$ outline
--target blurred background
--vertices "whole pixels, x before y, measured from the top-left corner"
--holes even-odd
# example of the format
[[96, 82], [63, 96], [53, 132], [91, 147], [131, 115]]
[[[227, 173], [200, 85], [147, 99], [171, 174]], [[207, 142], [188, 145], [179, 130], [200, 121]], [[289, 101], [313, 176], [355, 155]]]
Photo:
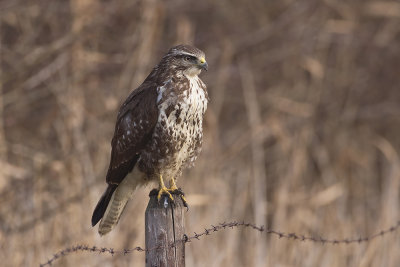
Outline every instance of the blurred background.
[[[105, 187], [105, 176], [109, 161], [111, 140], [118, 108], [130, 92], [138, 86], [171, 46], [182, 43], [193, 44], [205, 52], [210, 69], [201, 75], [207, 85], [211, 100], [205, 119], [203, 151], [193, 169], [188, 170], [178, 182], [186, 193], [191, 209], [186, 214], [186, 232], [192, 233], [224, 221], [244, 220], [285, 232], [340, 239], [366, 236], [397, 223], [399, 218], [400, 148], [400, 1], [283, 0], [279, 1], [238, 0], [200, 1], [135, 1], [131, 0], [109, 1], [81, 0], [47, 1], [2, 0], [0, 6], [0, 256], [1, 266], [36, 266], [47, 261], [56, 251], [75, 244], [86, 244], [122, 250], [144, 245], [144, 213], [151, 187], [141, 189], [129, 203], [118, 226], [102, 239], [90, 223], [92, 212]], [[400, 236], [396, 232], [368, 243], [336, 246], [286, 240], [245, 229], [235, 229], [221, 232], [186, 245], [186, 266], [400, 266]], [[144, 266], [144, 253], [114, 256], [80, 252], [57, 261], [54, 266]]]

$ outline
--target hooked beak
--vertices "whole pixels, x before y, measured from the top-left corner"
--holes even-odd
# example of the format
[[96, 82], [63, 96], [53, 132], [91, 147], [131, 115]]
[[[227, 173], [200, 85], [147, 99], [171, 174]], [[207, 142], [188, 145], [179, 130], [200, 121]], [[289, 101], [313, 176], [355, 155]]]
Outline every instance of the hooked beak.
[[206, 72], [208, 69], [208, 65], [204, 57], [202, 57], [201, 59], [200, 57], [198, 64], [200, 69], [204, 69]]

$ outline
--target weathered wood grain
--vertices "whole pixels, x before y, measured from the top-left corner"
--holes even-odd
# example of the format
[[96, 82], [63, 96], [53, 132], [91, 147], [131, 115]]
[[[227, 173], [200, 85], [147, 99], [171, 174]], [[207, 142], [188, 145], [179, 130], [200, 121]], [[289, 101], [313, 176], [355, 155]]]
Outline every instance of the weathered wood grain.
[[153, 190], [150, 194], [150, 199], [145, 214], [145, 228], [146, 258], [146, 267], [185, 267], [185, 246], [184, 242], [174, 242], [177, 240], [182, 240], [184, 235], [184, 212], [185, 208], [179, 195], [173, 195], [174, 199], [174, 203], [168, 201], [166, 208], [164, 196], [158, 203], [156, 193], [155, 195]]

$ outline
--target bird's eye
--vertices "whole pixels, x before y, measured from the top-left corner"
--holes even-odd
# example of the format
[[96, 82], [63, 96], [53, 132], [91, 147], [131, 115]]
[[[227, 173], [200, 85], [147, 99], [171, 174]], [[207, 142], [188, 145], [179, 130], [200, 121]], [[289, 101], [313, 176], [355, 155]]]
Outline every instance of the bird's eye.
[[184, 59], [187, 61], [190, 61], [192, 58], [193, 57], [187, 56], [186, 55]]

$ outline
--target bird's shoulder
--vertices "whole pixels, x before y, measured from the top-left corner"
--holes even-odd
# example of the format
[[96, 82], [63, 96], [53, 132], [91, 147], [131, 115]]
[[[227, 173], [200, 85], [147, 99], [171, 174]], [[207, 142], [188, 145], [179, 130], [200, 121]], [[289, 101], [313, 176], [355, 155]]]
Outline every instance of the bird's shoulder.
[[[118, 113], [117, 122], [129, 112], [136, 109], [140, 106], [146, 106], [149, 108], [154, 108], [156, 105], [157, 93], [157, 89], [158, 85], [154, 82], [145, 82], [140, 86], [131, 92], [130, 94], [123, 103], [120, 108]], [[145, 105], [143, 105], [143, 101]]]

